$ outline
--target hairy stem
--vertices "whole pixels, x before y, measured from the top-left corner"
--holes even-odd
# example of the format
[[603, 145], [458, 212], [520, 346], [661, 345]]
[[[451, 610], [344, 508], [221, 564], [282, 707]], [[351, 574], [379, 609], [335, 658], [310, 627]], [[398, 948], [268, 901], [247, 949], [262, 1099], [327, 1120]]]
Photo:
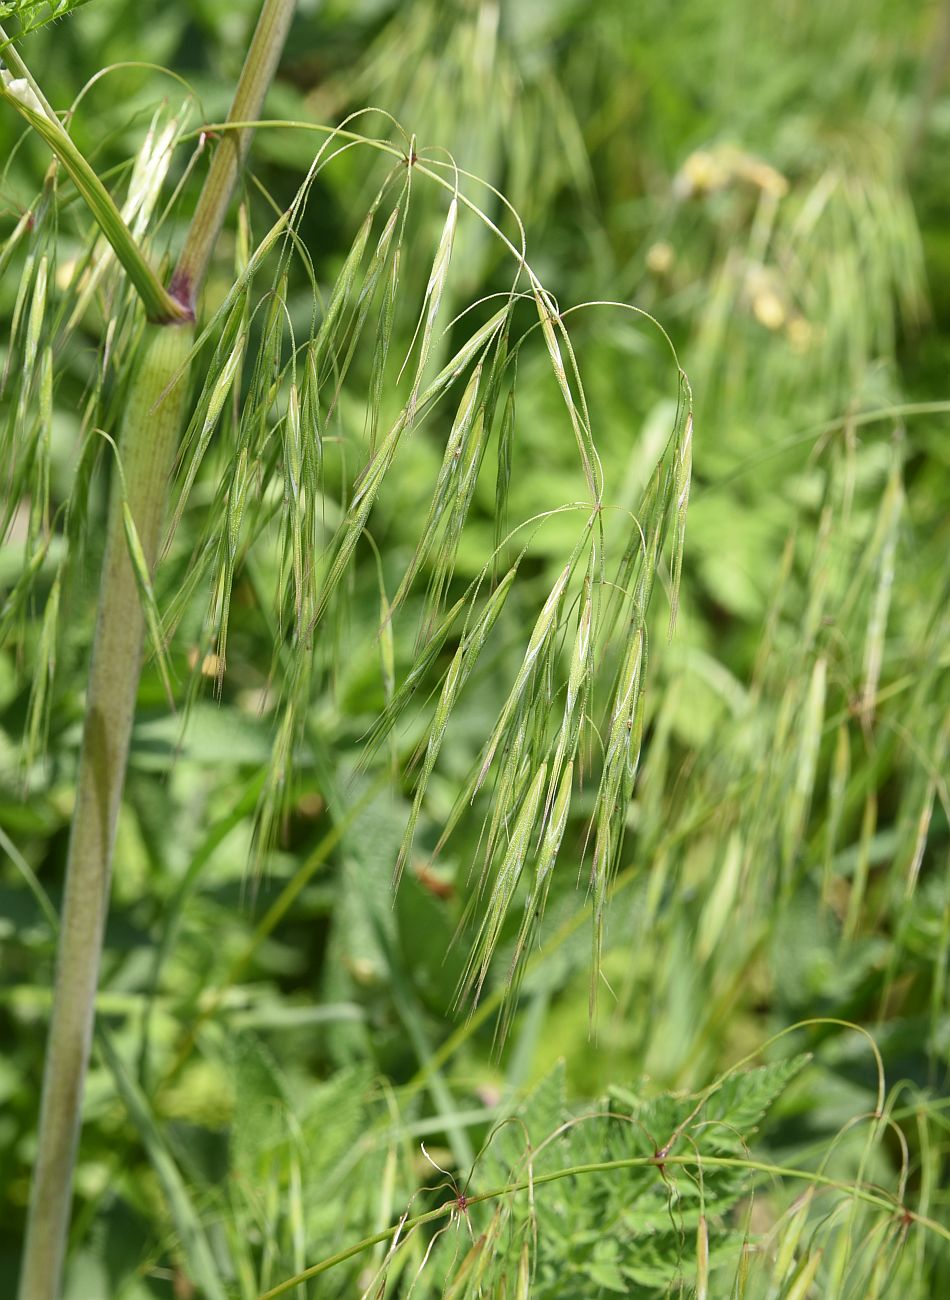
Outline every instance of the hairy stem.
[[[46, 1300], [57, 1295], [69, 1222], [72, 1176], [80, 1124], [82, 1095], [89, 1054], [102, 941], [107, 914], [112, 853], [135, 706], [143, 644], [143, 620], [138, 589], [125, 538], [121, 484], [117, 479], [110, 509], [71, 836], [68, 855], [55, 989], [41, 1104], [40, 1131], [20, 1285], [21, 1300]], [[187, 387], [184, 374], [193, 338], [192, 326], [152, 326], [131, 391], [119, 443], [128, 505], [149, 567], [153, 565], [160, 537], [166, 484], [176, 451]]]
[[[44, 1073], [39, 1139], [19, 1289], [21, 1300], [54, 1300], [58, 1296], [69, 1227], [73, 1173], [81, 1121], [82, 1098], [94, 1020], [95, 997], [107, 914], [115, 830], [123, 789], [142, 660], [144, 617], [125, 526], [125, 506], [130, 514], [148, 573], [155, 567], [167, 490], [185, 412], [193, 328], [193, 310], [249, 139], [249, 131], [220, 151], [212, 166], [171, 291], [154, 296], [154, 277], [102, 185], [39, 95], [31, 78], [5, 75], [3, 91], [52, 148], [77, 185], [100, 227], [111, 239], [124, 231], [135, 257], [121, 240], [112, 242], [151, 319], [124, 417], [118, 449], [123, 474], [116, 476], [111, 503], [86, 704], [84, 732], [68, 857], [53, 1008]], [[266, 0], [236, 92], [232, 116], [257, 117], [276, 67], [294, 9], [294, 0]]]

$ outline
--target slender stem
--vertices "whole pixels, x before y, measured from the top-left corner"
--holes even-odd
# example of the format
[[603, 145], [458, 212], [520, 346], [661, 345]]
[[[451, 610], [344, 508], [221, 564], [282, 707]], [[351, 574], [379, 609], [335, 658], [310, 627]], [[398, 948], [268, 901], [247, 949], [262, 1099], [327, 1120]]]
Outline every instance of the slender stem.
[[[256, 1300], [271, 1300], [378, 1244], [389, 1242], [393, 1252], [399, 1240], [405, 1240], [413, 1229], [439, 1219], [465, 1213], [469, 1207], [534, 1189], [545, 1184], [595, 1173], [618, 1173], [625, 1170], [656, 1167], [659, 1179], [661, 1164], [656, 1156], [638, 1156], [608, 1161], [592, 1162], [535, 1174], [500, 1187], [467, 1196], [464, 1210], [453, 1197], [436, 1208], [411, 1217], [405, 1217], [386, 1229], [349, 1246], [275, 1285], [258, 1296]], [[950, 1231], [941, 1223], [909, 1208], [897, 1198], [875, 1188], [848, 1182], [810, 1170], [772, 1164], [751, 1158], [706, 1156], [697, 1154], [669, 1155], [662, 1162], [662, 1166], [709, 1169], [733, 1169], [762, 1175], [767, 1178], [796, 1180], [843, 1193], [858, 1201], [895, 1216], [906, 1217], [920, 1227], [950, 1241]]]
[[[159, 323], [173, 323], [190, 319], [190, 313], [164, 287], [142, 252], [108, 191], [58, 119], [13, 45], [8, 44], [4, 50], [4, 59], [17, 77], [5, 70], [0, 77], [0, 97], [17, 110], [44, 141], [72, 180], [143, 302], [149, 320]], [[0, 26], [0, 40], [6, 41], [6, 35]]]
[[[142, 659], [144, 620], [136, 577], [129, 556], [123, 509], [128, 506], [149, 573], [156, 561], [167, 490], [185, 412], [189, 363], [194, 338], [193, 309], [249, 138], [221, 151], [227, 160], [213, 165], [207, 183], [213, 194], [199, 201], [194, 234], [187, 237], [177, 292], [154, 295], [156, 281], [103, 186], [40, 97], [31, 78], [5, 75], [3, 93], [53, 148], [117, 252], [151, 317], [118, 442], [122, 475], [116, 477], [110, 509], [67, 867], [53, 1007], [44, 1075], [38, 1147], [19, 1288], [20, 1300], [57, 1300], [68, 1234], [73, 1172], [81, 1122], [81, 1106], [95, 1012], [95, 998], [107, 912], [115, 830], [123, 788]], [[256, 116], [274, 72], [294, 8], [294, 0], [266, 0], [236, 92], [234, 114]]]
[[[203, 281], [230, 202], [239, 168], [249, 146], [252, 131], [246, 128], [236, 132], [227, 132], [219, 142], [170, 285], [172, 296], [193, 311], [197, 294]], [[268, 88], [272, 82], [294, 13], [295, 0], [265, 0], [227, 119], [227, 123], [248, 121], [258, 117]]]

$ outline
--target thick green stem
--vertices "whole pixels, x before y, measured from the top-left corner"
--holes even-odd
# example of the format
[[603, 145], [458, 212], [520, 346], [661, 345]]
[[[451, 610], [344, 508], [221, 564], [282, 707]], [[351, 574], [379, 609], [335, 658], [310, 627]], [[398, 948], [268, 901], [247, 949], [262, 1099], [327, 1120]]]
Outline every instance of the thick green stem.
[[73, 1168], [80, 1124], [82, 1094], [90, 1047], [100, 956], [107, 912], [113, 845], [129, 746], [143, 648], [144, 616], [124, 530], [122, 484], [148, 566], [153, 566], [160, 538], [166, 486], [177, 448], [187, 390], [186, 375], [194, 328], [151, 326], [131, 389], [118, 448], [124, 475], [116, 482], [110, 509], [69, 852], [61, 924], [56, 983], [41, 1105], [40, 1134], [20, 1285], [21, 1300], [52, 1300], [58, 1293], [70, 1212]]
[[[110, 238], [151, 319], [126, 411], [118, 447], [122, 474], [116, 476], [109, 517], [66, 876], [54, 1001], [44, 1076], [38, 1149], [20, 1280], [20, 1300], [57, 1300], [68, 1234], [73, 1172], [81, 1122], [82, 1097], [94, 1020], [95, 996], [107, 913], [115, 830], [123, 788], [141, 666], [145, 622], [125, 525], [124, 506], [128, 506], [148, 572], [155, 564], [170, 475], [184, 418], [193, 327], [193, 310], [251, 133], [223, 145], [213, 163], [170, 293], [159, 287], [104, 188], [46, 105], [35, 83], [19, 62], [10, 65], [23, 76], [4, 79], [3, 93], [47, 141], [71, 175], [104, 234]], [[266, 0], [235, 95], [232, 119], [256, 118], [276, 67], [295, 6], [293, 0]]]

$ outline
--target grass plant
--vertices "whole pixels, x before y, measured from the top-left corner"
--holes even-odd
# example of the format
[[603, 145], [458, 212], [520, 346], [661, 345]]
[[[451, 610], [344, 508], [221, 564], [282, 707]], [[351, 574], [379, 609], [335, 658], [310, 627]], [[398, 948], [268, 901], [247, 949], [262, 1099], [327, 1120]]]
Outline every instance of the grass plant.
[[[821, 11], [689, 0], [674, 23], [665, 5], [603, 2], [585, 23], [569, 7], [422, 1], [367, 18], [268, 0], [250, 44], [213, 6], [170, 6], [136, 50], [126, 0], [36, 4], [0, 4], [4, 64], [0, 308], [10, 334], [1, 356], [0, 846], [8, 859], [1, 1013], [13, 1047], [0, 1078], [14, 1127], [0, 1126], [0, 1180], [10, 1221], [29, 1226], [0, 1259], [25, 1296], [519, 1296], [928, 1297], [950, 1286], [946, 1164], [950, 684], [942, 303], [924, 285], [941, 245], [927, 217], [941, 100], [921, 57], [929, 28], [888, 0]], [[111, 63], [200, 49], [198, 70]], [[33, 1075], [43, 1058], [47, 1075], [35, 1149]], [[914, 184], [902, 169], [901, 141], [914, 139]]]

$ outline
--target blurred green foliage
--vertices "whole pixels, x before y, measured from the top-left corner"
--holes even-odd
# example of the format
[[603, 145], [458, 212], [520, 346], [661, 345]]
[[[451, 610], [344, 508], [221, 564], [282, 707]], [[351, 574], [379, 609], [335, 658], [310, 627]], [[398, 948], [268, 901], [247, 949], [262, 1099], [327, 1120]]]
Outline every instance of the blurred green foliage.
[[[247, 874], [279, 720], [270, 647], [279, 555], [259, 554], [238, 574], [220, 699], [208, 682], [183, 735], [151, 664], [142, 681], [98, 1006], [108, 1037], [93, 1056], [78, 1176], [70, 1297], [194, 1295], [187, 1228], [205, 1238], [228, 1295], [253, 1296], [349, 1243], [458, 1194], [419, 1149], [474, 1192], [503, 1185], [550, 1138], [536, 1170], [652, 1155], [687, 1120], [678, 1155], [744, 1156], [825, 1176], [803, 1200], [804, 1182], [682, 1166], [581, 1176], [455, 1216], [435, 1243], [420, 1229], [390, 1267], [390, 1293], [514, 1295], [527, 1248], [537, 1295], [691, 1294], [702, 1281], [701, 1220], [711, 1240], [709, 1294], [727, 1296], [747, 1269], [749, 1294], [938, 1296], [950, 1288], [947, 1238], [853, 1193], [873, 1186], [930, 1220], [946, 1222], [950, 943], [950, 442], [947, 186], [947, 7], [889, 0], [579, 3], [510, 0], [302, 2], [270, 106], [273, 116], [332, 123], [371, 104], [483, 182], [485, 211], [503, 223], [502, 192], [524, 219], [532, 264], [562, 310], [615, 299], [651, 310], [671, 336], [695, 394], [694, 481], [676, 635], [666, 643], [667, 608], [654, 601], [642, 766], [628, 806], [622, 867], [611, 887], [598, 1018], [591, 1031], [587, 838], [597, 783], [576, 796], [545, 915], [501, 1050], [493, 1032], [521, 919], [514, 907], [474, 1018], [453, 1004], [477, 924], [469, 914], [482, 820], [472, 815], [432, 854], [517, 669], [535, 616], [577, 536], [577, 518], [556, 514], [539, 530], [490, 650], [458, 704], [422, 802], [413, 850], [394, 905], [390, 885], [416, 786], [407, 762], [430, 727], [433, 698], [361, 767], [365, 737], [389, 699], [379, 594], [392, 599], [415, 547], [448, 430], [443, 416], [418, 431], [372, 515], [373, 549], [359, 549], [308, 696], [305, 733], [259, 878]], [[28, 881], [60, 899], [97, 570], [94, 545], [67, 592], [42, 759], [33, 753], [31, 704], [57, 539], [31, 608], [0, 655], [0, 1100], [0, 1280], [13, 1279], [27, 1197], [55, 937]], [[208, 124], [224, 116], [255, 2], [99, 0], [29, 41], [30, 63], [58, 109], [87, 87], [71, 123], [75, 139], [119, 194], [156, 110]], [[568, 313], [611, 505], [633, 510], [673, 425], [677, 377], [658, 334], [630, 313], [594, 306]], [[579, 499], [585, 485], [548, 359], [540, 347], [518, 358], [518, 421], [507, 510], [512, 525]], [[369, 153], [352, 150], [318, 175], [298, 231], [322, 291], [333, 284], [381, 176]], [[58, 369], [48, 458], [52, 509], [69, 496], [101, 305], [94, 299]], [[318, 146], [305, 133], [261, 131], [242, 209], [258, 235], [293, 196]], [[6, 240], [41, 185], [48, 159], [11, 114], [0, 114], [0, 238]], [[484, 226], [460, 224], [449, 314], [511, 285], [512, 267]], [[452, 600], [480, 573], [495, 544], [495, 471], [481, 476], [458, 552]], [[736, 1074], [700, 1115], [693, 1096], [758, 1052], [777, 1083], [745, 1110]], [[296, 1294], [359, 1295], [385, 1261], [378, 1245]], [[5, 344], [28, 248], [17, 245], [0, 275], [0, 367], [16, 366]], [[7, 591], [20, 573], [31, 503], [12, 502], [0, 578]], [[187, 510], [161, 597], [171, 609], [203, 519]], [[64, 203], [57, 222], [60, 267], [80, 255], [86, 235], [78, 205]], [[207, 303], [223, 300], [243, 237], [236, 223], [223, 240]], [[327, 442], [327, 501], [347, 491], [352, 471], [344, 438]], [[152, 240], [156, 258], [172, 246], [193, 198], [192, 177]], [[415, 661], [413, 618], [392, 620], [395, 684]], [[174, 654], [180, 679], [206, 650], [186, 615]], [[306, 322], [312, 291], [296, 271], [286, 289], [287, 318]], [[363, 427], [358, 383], [340, 389], [339, 428]], [[446, 204], [419, 186], [419, 210], [437, 240]], [[410, 307], [396, 313], [393, 352], [405, 355], [416, 321]], [[101, 471], [89, 483], [89, 516], [102, 517], [106, 485]], [[164, 193], [183, 177], [189, 148], [176, 152]], [[403, 254], [425, 283], [423, 239]], [[433, 691], [458, 644], [450, 639], [430, 678]], [[198, 480], [199, 505], [213, 503], [214, 475]], [[392, 134], [378, 115], [355, 129]]]

